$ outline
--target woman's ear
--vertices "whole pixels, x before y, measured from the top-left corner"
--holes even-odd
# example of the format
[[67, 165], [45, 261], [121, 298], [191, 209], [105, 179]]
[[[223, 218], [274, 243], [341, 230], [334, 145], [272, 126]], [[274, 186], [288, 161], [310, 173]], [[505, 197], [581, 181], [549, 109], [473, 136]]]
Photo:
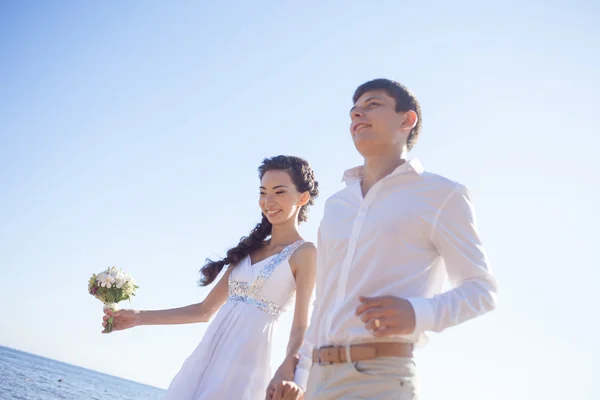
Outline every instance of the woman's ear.
[[301, 195], [300, 200], [298, 203], [298, 206], [301, 207], [307, 204], [310, 200], [310, 194], [307, 190], [307, 192], [305, 192]]

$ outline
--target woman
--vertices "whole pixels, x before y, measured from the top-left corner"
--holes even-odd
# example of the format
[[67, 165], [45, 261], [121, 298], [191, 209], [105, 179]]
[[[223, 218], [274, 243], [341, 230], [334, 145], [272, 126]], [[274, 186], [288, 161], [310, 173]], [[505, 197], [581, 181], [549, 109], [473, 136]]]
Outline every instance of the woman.
[[261, 182], [259, 202], [263, 220], [239, 244], [228, 251], [224, 259], [217, 261], [208, 260], [202, 269], [201, 285], [210, 285], [217, 277], [225, 265], [230, 266], [203, 302], [176, 309], [149, 311], [125, 310], [113, 312], [107, 310], [103, 318], [103, 327], [110, 316], [114, 316], [113, 331], [141, 325], [157, 325], [207, 322], [216, 315], [197, 348], [187, 359], [171, 383], [164, 399], [188, 400], [227, 399], [263, 400], [272, 375], [270, 365], [272, 339], [279, 316], [295, 302], [294, 316], [286, 356], [272, 380], [292, 380], [297, 360], [297, 354], [302, 344], [308, 323], [309, 302], [315, 282], [316, 247], [311, 243], [303, 241], [298, 231], [298, 224], [307, 220], [308, 209], [318, 195], [318, 183], [309, 164], [301, 158], [290, 156], [279, 156], [264, 160], [258, 171]]

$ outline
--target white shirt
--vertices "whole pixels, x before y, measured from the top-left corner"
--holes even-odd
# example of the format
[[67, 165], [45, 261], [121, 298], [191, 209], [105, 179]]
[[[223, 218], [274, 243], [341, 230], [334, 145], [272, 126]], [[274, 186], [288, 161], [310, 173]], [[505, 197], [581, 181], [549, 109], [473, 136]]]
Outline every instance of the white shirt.
[[[389, 341], [410, 342], [422, 347], [427, 341], [426, 331], [440, 331], [486, 313], [495, 307], [497, 284], [491, 273], [489, 264], [478, 234], [470, 193], [465, 186], [424, 170], [416, 159], [405, 163], [375, 184], [363, 198], [361, 187], [362, 166], [345, 171], [344, 177], [347, 187], [327, 199], [318, 235], [317, 254], [316, 300], [294, 379], [305, 390], [312, 361], [312, 348], [330, 345], [340, 346], [362, 342]], [[387, 294], [408, 299], [416, 312], [416, 328], [412, 335], [375, 338], [354, 313], [360, 303], [359, 296], [373, 297]], [[453, 289], [442, 293], [442, 286], [447, 276]]]

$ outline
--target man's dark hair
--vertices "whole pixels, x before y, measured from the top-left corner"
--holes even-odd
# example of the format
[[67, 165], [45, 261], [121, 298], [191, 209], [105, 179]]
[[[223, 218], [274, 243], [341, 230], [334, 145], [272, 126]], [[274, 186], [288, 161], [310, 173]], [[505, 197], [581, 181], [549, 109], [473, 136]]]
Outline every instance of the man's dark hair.
[[418, 120], [415, 126], [410, 132], [407, 139], [407, 146], [410, 151], [418, 139], [420, 133], [422, 121], [420, 104], [413, 93], [406, 87], [398, 82], [387, 79], [381, 78], [364, 83], [357, 88], [353, 96], [353, 104], [363, 95], [367, 92], [377, 90], [383, 90], [386, 94], [395, 99], [396, 104], [395, 108], [396, 112], [405, 112], [410, 110], [414, 111], [417, 115]]

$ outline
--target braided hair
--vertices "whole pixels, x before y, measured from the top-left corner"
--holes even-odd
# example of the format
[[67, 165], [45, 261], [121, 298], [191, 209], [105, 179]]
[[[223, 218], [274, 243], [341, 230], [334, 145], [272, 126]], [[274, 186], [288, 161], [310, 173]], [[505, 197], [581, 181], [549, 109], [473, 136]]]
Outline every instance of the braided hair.
[[[315, 179], [314, 172], [307, 161], [299, 157], [282, 155], [264, 159], [258, 170], [260, 179], [262, 179], [266, 172], [272, 170], [277, 170], [286, 171], [290, 176], [299, 193], [309, 192], [310, 198], [307, 204], [303, 205], [298, 214], [298, 222], [305, 222], [308, 218], [308, 208], [312, 205], [319, 194], [318, 183]], [[225, 258], [217, 261], [208, 260], [200, 271], [202, 275], [200, 282], [200, 286], [206, 286], [212, 283], [217, 277], [225, 265], [236, 265], [251, 253], [256, 250], [260, 249], [271, 234], [272, 230], [272, 225], [262, 212], [262, 219], [255, 227], [248, 236], [242, 237], [238, 245], [228, 250]]]

